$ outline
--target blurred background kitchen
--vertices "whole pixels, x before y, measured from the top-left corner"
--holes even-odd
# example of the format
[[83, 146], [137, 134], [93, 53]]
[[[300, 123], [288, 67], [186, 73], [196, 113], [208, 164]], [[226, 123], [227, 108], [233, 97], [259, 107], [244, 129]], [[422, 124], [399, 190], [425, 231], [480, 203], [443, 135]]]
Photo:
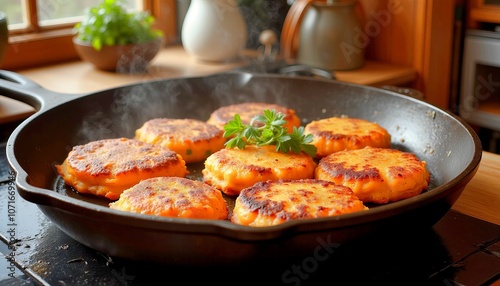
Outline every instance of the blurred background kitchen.
[[[377, 87], [398, 88], [400, 92], [414, 91], [408, 95], [421, 97], [429, 103], [459, 115], [473, 127], [480, 136], [485, 150], [500, 153], [500, 0], [357, 0], [351, 10], [344, 10], [331, 17], [330, 25], [340, 25], [342, 33], [351, 37], [352, 41], [347, 43], [342, 51], [359, 60], [357, 64], [348, 66], [339, 64], [338, 51], [332, 45], [333, 64], [325, 67], [340, 79], [367, 77], [367, 82], [377, 81]], [[316, 1], [298, 0], [182, 0], [129, 0], [124, 2], [128, 9], [150, 11], [156, 20], [154, 25], [164, 33], [164, 48], [182, 44], [182, 30], [185, 18], [193, 1], [209, 1], [222, 3], [226, 5], [236, 5], [245, 20], [247, 31], [244, 48], [249, 51], [262, 49], [261, 33], [266, 30], [274, 32], [275, 38], [272, 47], [277, 59], [316, 65], [314, 61], [306, 61], [324, 41], [338, 41], [345, 44], [345, 40], [331, 38], [326, 34], [320, 34], [319, 29], [325, 24], [312, 16], [316, 24], [301, 36], [300, 29], [305, 29], [308, 15], [316, 5], [347, 5], [354, 1], [344, 0], [320, 0]], [[85, 8], [96, 5], [100, 0], [71, 1], [67, 0], [0, 0], [0, 10], [6, 14], [9, 32], [8, 43], [0, 60], [0, 68], [19, 72], [51, 65], [79, 60], [72, 42], [74, 24], [78, 22]], [[2, 133], [6, 133], [8, 124], [15, 125], [23, 117], [0, 118]], [[316, 41], [310, 43], [300, 42], [300, 37], [310, 36], [318, 32]], [[388, 75], [399, 80], [371, 80], [379, 75]], [[0, 114], [7, 113], [13, 105], [0, 104]], [[301, 56], [301, 50], [309, 52]], [[339, 23], [341, 15], [346, 17]], [[351, 20], [360, 21], [353, 25]]]

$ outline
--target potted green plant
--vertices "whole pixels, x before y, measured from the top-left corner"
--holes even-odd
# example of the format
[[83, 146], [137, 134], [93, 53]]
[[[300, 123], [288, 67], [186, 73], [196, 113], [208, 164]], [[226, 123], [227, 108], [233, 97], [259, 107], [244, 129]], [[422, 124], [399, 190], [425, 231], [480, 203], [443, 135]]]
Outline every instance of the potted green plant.
[[121, 0], [104, 0], [98, 5], [87, 9], [84, 14], [82, 21], [76, 24], [74, 28], [75, 37], [72, 39], [77, 52], [82, 59], [91, 63], [99, 69], [109, 71], [126, 72], [128, 73], [142, 71], [158, 52], [162, 44], [163, 35], [161, 31], [153, 28], [154, 17], [145, 11], [135, 11], [129, 12], [123, 6]]

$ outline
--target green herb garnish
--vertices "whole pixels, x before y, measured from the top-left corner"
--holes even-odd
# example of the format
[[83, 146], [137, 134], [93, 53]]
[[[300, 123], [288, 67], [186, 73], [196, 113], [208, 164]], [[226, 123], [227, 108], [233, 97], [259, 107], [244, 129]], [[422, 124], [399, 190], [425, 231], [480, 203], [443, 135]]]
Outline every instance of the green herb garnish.
[[82, 21], [78, 23], [74, 26], [74, 31], [80, 40], [91, 43], [96, 50], [100, 50], [104, 45], [119, 45], [143, 43], [159, 38], [163, 35], [161, 31], [151, 28], [155, 18], [146, 11], [136, 11], [128, 12], [122, 5], [122, 0], [102, 0], [100, 4], [94, 7], [90, 7], [85, 12]]
[[[235, 114], [233, 119], [224, 125], [224, 137], [233, 137], [224, 144], [229, 148], [238, 148], [243, 149], [248, 144], [260, 146], [267, 145], [276, 145], [276, 150], [285, 153], [292, 151], [297, 154], [303, 151], [313, 158], [315, 157], [317, 148], [311, 144], [313, 138], [312, 134], [304, 135], [304, 127], [300, 126], [299, 128], [293, 127], [292, 133], [288, 133], [284, 124], [286, 124], [285, 115], [274, 110], [265, 110], [263, 114], [255, 116], [248, 125], [243, 124], [239, 115]], [[263, 124], [255, 124], [257, 121]]]

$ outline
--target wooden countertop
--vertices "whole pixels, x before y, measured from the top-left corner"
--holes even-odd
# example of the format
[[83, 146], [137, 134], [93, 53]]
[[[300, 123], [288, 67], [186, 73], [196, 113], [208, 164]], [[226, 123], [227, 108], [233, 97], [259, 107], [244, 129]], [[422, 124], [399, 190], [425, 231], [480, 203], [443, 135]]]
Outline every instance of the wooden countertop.
[[454, 205], [453, 209], [465, 214], [500, 225], [500, 179], [500, 155], [484, 151], [483, 153], [482, 159], [478, 170], [476, 174], [466, 187], [462, 194]]
[[[172, 77], [204, 75], [223, 71], [243, 66], [249, 63], [249, 59], [255, 58], [255, 54], [251, 50], [245, 53], [240, 61], [220, 63], [199, 62], [186, 53], [181, 46], [173, 46], [164, 49], [154, 58], [146, 73], [140, 74], [120, 74], [96, 70], [90, 63], [78, 61], [45, 67], [19, 71], [24, 75], [38, 83], [46, 89], [66, 93], [84, 93], [123, 85], [144, 80], [162, 79]], [[338, 80], [373, 86], [390, 85], [402, 85], [410, 83], [416, 78], [416, 71], [412, 68], [379, 62], [367, 61], [363, 67], [355, 70], [347, 71], [336, 71], [335, 75]]]
[[[184, 52], [181, 47], [170, 47], [161, 51], [159, 55], [154, 59], [147, 73], [141, 74], [128, 75], [99, 71], [93, 68], [90, 64], [79, 61], [20, 71], [18, 72], [34, 81], [43, 87], [50, 90], [63, 93], [86, 93], [140, 81], [182, 76], [203, 75], [222, 71], [241, 66], [245, 62], [237, 62], [220, 64], [196, 62]], [[453, 209], [468, 215], [500, 225], [500, 165], [500, 155], [487, 152], [483, 152], [482, 160], [478, 171], [453, 207]], [[364, 67], [356, 71], [336, 72], [337, 79], [356, 83], [376, 86], [383, 85], [402, 85], [412, 81], [415, 77], [414, 69], [374, 62], [367, 62]], [[17, 117], [26, 116], [35, 111], [32, 107], [0, 97], [0, 124], [11, 116]]]

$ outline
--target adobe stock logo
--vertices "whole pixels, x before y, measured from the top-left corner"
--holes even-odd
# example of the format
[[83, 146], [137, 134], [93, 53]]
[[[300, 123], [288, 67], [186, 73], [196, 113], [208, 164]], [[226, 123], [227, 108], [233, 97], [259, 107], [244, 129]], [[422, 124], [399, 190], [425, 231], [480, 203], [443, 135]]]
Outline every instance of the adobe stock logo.
[[317, 271], [320, 263], [326, 261], [334, 252], [341, 244], [331, 242], [331, 237], [329, 234], [325, 241], [320, 236], [315, 240], [318, 242], [318, 246], [313, 250], [313, 254], [303, 259], [300, 265], [293, 264], [290, 269], [285, 271], [282, 275], [282, 281], [286, 284], [296, 285], [297, 286], [301, 284], [301, 282], [307, 280], [313, 273]]
[[494, 81], [493, 74], [489, 73], [485, 78], [483, 75], [478, 75], [476, 79], [476, 83], [473, 96], [469, 96], [465, 97], [464, 102], [460, 107], [460, 112], [461, 117], [467, 119], [471, 114], [474, 110], [478, 109], [480, 102], [486, 100], [492, 96], [500, 87], [500, 81]]
[[363, 30], [359, 27], [353, 27], [354, 36], [353, 43], [342, 42], [340, 47], [345, 58], [350, 62], [354, 54], [358, 54], [369, 45], [370, 41], [381, 33], [382, 29], [386, 27], [391, 23], [393, 15], [401, 13], [403, 9], [399, 0], [389, 0], [385, 9], [378, 11], [371, 11], [369, 14], [371, 19], [365, 25]]

